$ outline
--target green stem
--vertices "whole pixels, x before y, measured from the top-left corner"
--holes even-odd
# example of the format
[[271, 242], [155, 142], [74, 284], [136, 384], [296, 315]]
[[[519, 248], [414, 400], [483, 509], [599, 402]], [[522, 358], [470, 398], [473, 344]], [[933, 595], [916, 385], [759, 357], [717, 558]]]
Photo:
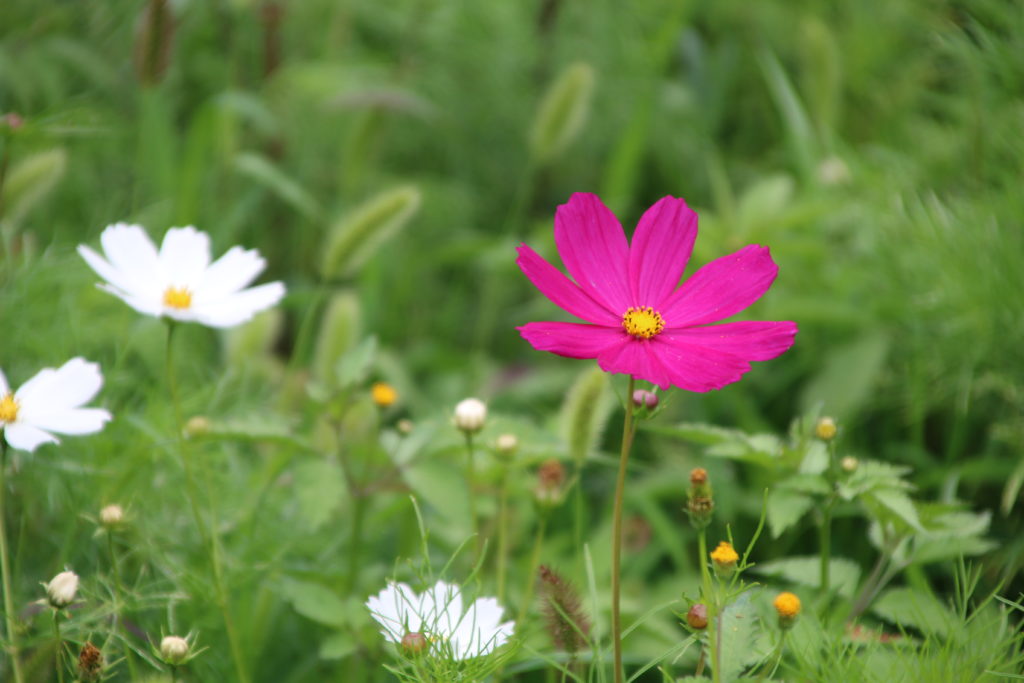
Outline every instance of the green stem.
[[349, 569], [347, 594], [351, 595], [357, 586], [357, 577], [360, 566], [362, 541], [366, 501], [364, 493], [361, 489], [354, 487], [351, 493], [353, 500], [352, 526], [348, 551], [349, 557]]
[[[220, 544], [211, 510], [211, 519], [207, 522], [199, 508], [197, 488], [184, 435], [184, 424], [173, 364], [173, 334], [177, 324], [169, 320], [166, 348], [166, 363], [168, 387], [174, 411], [176, 440], [181, 461], [186, 477], [186, 491], [197, 527], [205, 542], [209, 545], [217, 602], [221, 612], [228, 638], [237, 680], [241, 683], [246, 683], [250, 680], [245, 668], [239, 638], [230, 611], [227, 593], [224, 580]], [[205, 469], [207, 487], [209, 491], [209, 471]]]
[[[114, 581], [114, 599], [113, 630], [115, 634], [123, 628], [123, 617], [122, 613], [124, 592], [118, 563], [114, 547], [113, 532], [108, 528], [107, 533], [107, 542], [110, 559], [112, 574]], [[131, 648], [128, 644], [129, 633], [125, 628], [123, 635], [125, 643], [124, 654], [128, 667], [130, 680], [134, 681], [137, 677], [136, 666]]]
[[622, 513], [625, 481], [629, 456], [633, 439], [633, 413], [634, 405], [632, 399], [635, 386], [635, 378], [631, 375], [629, 379], [625, 404], [626, 405], [620, 458], [613, 507], [612, 573], [612, 634], [614, 649], [614, 683], [622, 683], [624, 676], [622, 660], [620, 597], [620, 582], [622, 531]]
[[507, 534], [508, 518], [508, 489], [509, 467], [505, 465], [502, 471], [499, 499], [498, 527], [497, 572], [498, 598], [499, 603], [503, 603], [506, 580], [508, 544]]
[[539, 519], [533, 547], [531, 554], [527, 575], [527, 582], [523, 592], [524, 597], [520, 609], [518, 622], [523, 623], [533, 599], [534, 588], [536, 583], [536, 569], [538, 565], [542, 549], [546, 531], [548, 512], [547, 510], [542, 510]]
[[60, 613], [60, 609], [54, 609], [54, 619], [53, 617], [55, 639], [56, 643], [55, 652], [55, 664], [57, 672], [58, 683], [63, 683], [64, 679], [64, 669], [62, 659], [63, 646], [59, 623]]
[[698, 532], [699, 565], [701, 569], [702, 587], [702, 598], [707, 610], [708, 620], [711, 627], [707, 630], [708, 640], [706, 651], [710, 656], [712, 663], [712, 678], [716, 683], [720, 680], [719, 639], [716, 629], [720, 624], [718, 617], [719, 609], [717, 596], [708, 565], [708, 558], [706, 534], [706, 527], [701, 527]]
[[472, 530], [476, 538], [475, 545], [474, 564], [478, 561], [482, 548], [483, 539], [480, 531], [476, 500], [473, 434], [467, 430], [465, 433], [467, 455], [466, 462], [466, 476], [469, 504], [470, 517], [472, 522]]
[[5, 520], [6, 504], [6, 478], [7, 444], [0, 429], [0, 572], [2, 576], [3, 600], [5, 615], [7, 642], [7, 649], [10, 657], [12, 677], [15, 683], [23, 683], [24, 679], [21, 671], [20, 654], [17, 642], [17, 633], [16, 616], [11, 585], [11, 575], [9, 554]]
[[836, 497], [835, 491], [838, 475], [834, 441], [830, 441], [827, 446], [828, 450], [829, 464], [826, 476], [829, 484], [830, 492], [823, 506], [821, 526], [819, 532], [820, 558], [820, 583], [822, 599], [827, 601], [827, 596], [830, 589], [830, 556], [832, 512]]

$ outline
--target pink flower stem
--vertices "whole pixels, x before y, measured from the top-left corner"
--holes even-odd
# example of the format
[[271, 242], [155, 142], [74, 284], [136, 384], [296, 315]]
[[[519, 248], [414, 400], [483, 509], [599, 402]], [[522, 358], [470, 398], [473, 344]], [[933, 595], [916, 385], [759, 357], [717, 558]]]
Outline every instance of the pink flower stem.
[[11, 665], [11, 672], [14, 683], [23, 683], [24, 679], [21, 668], [17, 636], [16, 612], [14, 607], [11, 583], [11, 575], [8, 546], [6, 534], [5, 515], [7, 444], [0, 429], [0, 572], [2, 576], [3, 600], [6, 624], [7, 648]]
[[628, 384], [620, 461], [616, 484], [613, 511], [612, 582], [612, 633], [614, 648], [614, 683], [623, 683], [620, 602], [620, 579], [622, 532], [622, 512], [625, 481], [629, 456], [634, 436], [633, 411], [634, 405], [632, 399], [635, 386], [635, 379], [631, 374]]

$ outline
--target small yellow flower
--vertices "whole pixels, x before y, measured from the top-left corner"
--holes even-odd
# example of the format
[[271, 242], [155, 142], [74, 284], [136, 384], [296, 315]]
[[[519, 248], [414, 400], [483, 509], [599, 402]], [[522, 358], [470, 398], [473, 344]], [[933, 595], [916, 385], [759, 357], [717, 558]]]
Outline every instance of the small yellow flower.
[[725, 578], [731, 576], [736, 567], [739, 557], [730, 542], [722, 541], [715, 550], [710, 553], [716, 572], [720, 577]]
[[801, 609], [801, 603], [799, 598], [794, 594], [790, 592], [782, 592], [774, 599], [773, 604], [779, 615], [779, 624], [781, 629], [787, 629], [791, 627], [799, 613]]
[[824, 441], [829, 441], [836, 437], [837, 431], [837, 425], [833, 418], [829, 417], [821, 417], [818, 421], [815, 427], [815, 433], [818, 438]]
[[398, 394], [394, 387], [384, 382], [376, 382], [371, 389], [371, 395], [375, 404], [382, 408], [388, 407], [394, 404], [398, 398]]

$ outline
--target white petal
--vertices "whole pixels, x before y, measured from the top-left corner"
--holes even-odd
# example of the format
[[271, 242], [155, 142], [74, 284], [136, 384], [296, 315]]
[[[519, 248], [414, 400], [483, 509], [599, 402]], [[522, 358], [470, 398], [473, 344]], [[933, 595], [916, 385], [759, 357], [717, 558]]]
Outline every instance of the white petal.
[[418, 631], [421, 627], [422, 623], [419, 610], [422, 600], [407, 584], [392, 582], [376, 596], [369, 598], [366, 604], [375, 620], [384, 627], [383, 635], [392, 642], [400, 642], [406, 633]]
[[429, 597], [425, 602], [425, 607], [429, 608], [429, 614], [425, 613], [424, 618], [428, 630], [437, 635], [447, 638], [451, 638], [462, 616], [462, 599], [458, 586], [439, 581], [426, 593]]
[[163, 313], [162, 291], [154, 290], [145, 294], [146, 295], [125, 292], [115, 287], [101, 284], [99, 288], [112, 294], [121, 299], [131, 307], [141, 313], [158, 317]]
[[208, 326], [222, 328], [235, 326], [249, 320], [257, 313], [275, 305], [285, 294], [285, 286], [280, 282], [272, 282], [229, 295], [216, 301], [195, 302], [192, 308], [194, 319]]
[[101, 242], [106, 257], [113, 269], [121, 273], [123, 284], [108, 280], [128, 293], [151, 296], [162, 291], [166, 283], [162, 279], [161, 271], [155, 245], [141, 226], [119, 223], [107, 227], [101, 235]]
[[256, 250], [246, 250], [236, 245], [230, 249], [207, 269], [203, 276], [202, 282], [197, 285], [196, 298], [213, 301], [240, 290], [250, 284], [266, 266], [266, 262]]
[[60, 411], [52, 411], [46, 414], [31, 415], [26, 417], [19, 413], [18, 423], [23, 422], [44, 430], [70, 435], [77, 435], [88, 434], [100, 431], [106, 422], [110, 420], [112, 416], [107, 410], [96, 408], [73, 408]]
[[77, 407], [91, 400], [99, 390], [103, 381], [98, 364], [88, 362], [79, 356], [68, 361], [58, 369], [45, 368], [18, 389], [14, 396], [20, 402], [19, 419], [32, 422], [30, 415], [47, 414], [61, 409]]
[[136, 282], [126, 274], [115, 268], [92, 249], [84, 245], [79, 245], [77, 251], [92, 269], [111, 286], [104, 287], [107, 291], [111, 291], [119, 296], [124, 292], [133, 291], [136, 287]]
[[5, 425], [3, 429], [4, 436], [9, 445], [16, 449], [32, 452], [40, 445], [44, 443], [59, 443], [58, 439], [52, 435], [31, 425], [20, 422]]
[[1, 398], [11, 391], [5, 375], [0, 368], [0, 398]]
[[160, 263], [164, 270], [167, 284], [172, 286], [187, 287], [194, 292], [202, 280], [202, 276], [210, 262], [210, 243], [209, 236], [191, 226], [181, 228], [172, 228], [167, 231], [161, 246], [159, 256]]

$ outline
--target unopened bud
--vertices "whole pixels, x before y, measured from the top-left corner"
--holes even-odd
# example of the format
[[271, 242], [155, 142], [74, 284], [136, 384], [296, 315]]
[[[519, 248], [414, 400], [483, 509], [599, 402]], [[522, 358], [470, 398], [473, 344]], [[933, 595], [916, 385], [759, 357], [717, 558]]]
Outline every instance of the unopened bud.
[[518, 438], [513, 434], [509, 433], [505, 433], [498, 436], [496, 440], [495, 447], [498, 453], [505, 456], [510, 456], [514, 454], [518, 447]]
[[702, 630], [706, 628], [708, 623], [707, 606], [702, 603], [695, 603], [689, 610], [686, 616], [687, 624], [692, 628], [696, 630]]
[[47, 598], [51, 606], [57, 609], [64, 608], [73, 602], [76, 595], [79, 583], [79, 578], [74, 572], [68, 571], [64, 571], [55, 576], [46, 586]]
[[99, 515], [101, 525], [109, 529], [119, 526], [124, 520], [124, 510], [120, 505], [112, 504], [102, 508]]
[[404, 635], [401, 641], [401, 647], [408, 653], [414, 655], [424, 652], [429, 647], [429, 642], [423, 634], [418, 632], [409, 632]]
[[406, 418], [398, 420], [396, 424], [398, 431], [403, 434], [408, 434], [412, 432], [414, 428], [414, 425], [412, 421]]
[[703, 468], [695, 468], [691, 470], [690, 477], [690, 484], [696, 487], [707, 483], [708, 476], [707, 471]]
[[398, 393], [392, 385], [382, 382], [377, 382], [372, 386], [371, 391], [372, 399], [377, 406], [384, 408], [391, 406], [398, 400]]
[[165, 637], [161, 640], [160, 649], [160, 654], [165, 662], [175, 666], [182, 663], [187, 659], [190, 649], [190, 645], [187, 639], [178, 636], [170, 635]]
[[705, 468], [694, 468], [690, 474], [690, 487], [688, 491], [688, 500], [686, 509], [693, 527], [697, 529], [703, 529], [710, 523], [714, 505], [711, 488]]
[[819, 179], [823, 184], [829, 186], [846, 184], [851, 178], [850, 170], [846, 163], [839, 157], [829, 157], [822, 161], [819, 165], [817, 170]]
[[541, 464], [537, 477], [537, 485], [534, 492], [536, 501], [543, 507], [555, 507], [561, 503], [564, 495], [563, 486], [565, 479], [565, 468], [558, 459], [550, 459]]
[[836, 437], [837, 431], [837, 426], [833, 418], [829, 417], [823, 417], [818, 420], [815, 429], [815, 435], [820, 439], [824, 441], [829, 441]]
[[844, 456], [840, 462], [840, 466], [843, 471], [849, 473], [856, 471], [859, 466], [859, 460], [853, 456]]
[[184, 435], [189, 438], [205, 435], [210, 431], [211, 426], [211, 422], [208, 417], [201, 415], [197, 415], [187, 419], [184, 429]]
[[466, 398], [455, 406], [454, 417], [455, 426], [462, 431], [468, 434], [479, 431], [484, 425], [487, 414], [487, 408], [483, 401], [476, 398]]
[[739, 557], [730, 542], [722, 541], [715, 550], [710, 553], [711, 558], [717, 575], [721, 578], [726, 579], [730, 578], [735, 571]]
[[642, 389], [638, 389], [633, 392], [632, 400], [635, 406], [639, 408], [645, 407], [650, 410], [652, 410], [658, 406], [659, 400], [656, 393]]

